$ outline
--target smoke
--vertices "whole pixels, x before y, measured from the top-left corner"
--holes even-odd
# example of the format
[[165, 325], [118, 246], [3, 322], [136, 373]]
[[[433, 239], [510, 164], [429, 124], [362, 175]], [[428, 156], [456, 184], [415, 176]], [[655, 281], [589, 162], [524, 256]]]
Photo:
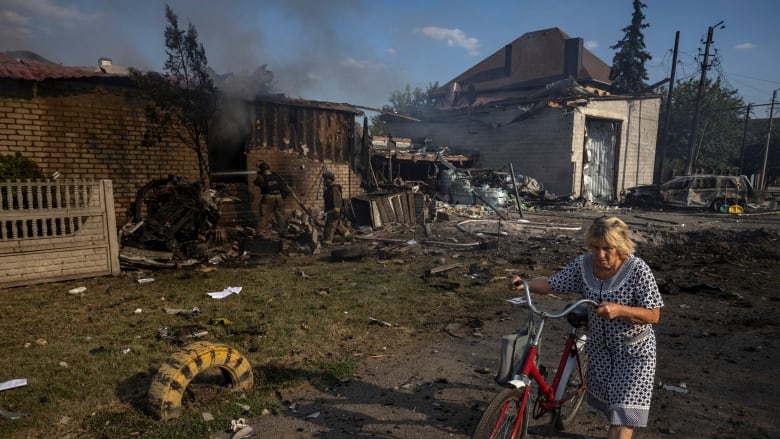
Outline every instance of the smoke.
[[343, 32], [344, 24], [360, 19], [361, 14], [370, 3], [360, 0], [337, 0], [331, 1], [305, 0], [253, 3], [253, 7], [259, 7], [280, 18], [283, 25], [270, 30], [246, 21], [239, 10], [226, 11], [224, 5], [207, 1], [178, 0], [170, 4], [179, 18], [180, 27], [192, 21], [206, 50], [210, 67], [220, 74], [232, 73], [236, 79], [256, 76], [259, 68], [272, 76], [267, 92], [284, 94], [290, 97], [379, 107], [387, 101], [392, 91], [402, 89], [407, 82], [401, 79], [397, 68], [383, 62], [393, 55], [375, 52], [370, 60], [357, 54], [364, 52], [359, 35], [344, 39], [350, 32]]
[[[260, 69], [273, 76], [272, 91], [296, 98], [348, 103], [378, 108], [385, 104], [393, 91], [403, 89], [408, 82], [403, 76], [403, 69], [394, 62], [396, 55], [391, 48], [370, 48], [365, 44], [366, 36], [349, 28], [362, 20], [367, 8], [373, 7], [370, 0], [287, 0], [214, 2], [210, 0], [152, 0], [141, 2], [82, 2], [75, 5], [57, 0], [3, 0], [0, 4], [0, 51], [29, 50], [55, 62], [71, 66], [96, 66], [100, 57], [110, 58], [115, 65], [161, 72], [166, 57], [163, 32], [166, 26], [165, 5], [169, 4], [179, 19], [179, 27], [186, 30], [190, 22], [194, 26], [205, 49], [210, 67], [219, 75], [232, 74], [234, 78], [254, 78]], [[382, 23], [362, 28], [380, 34], [383, 30]]]

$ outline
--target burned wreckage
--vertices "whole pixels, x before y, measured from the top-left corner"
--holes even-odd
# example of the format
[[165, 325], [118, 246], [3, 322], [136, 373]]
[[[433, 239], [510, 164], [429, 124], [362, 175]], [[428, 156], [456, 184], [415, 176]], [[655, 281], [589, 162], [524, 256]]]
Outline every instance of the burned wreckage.
[[[194, 182], [180, 176], [171, 175], [166, 178], [152, 180], [137, 191], [135, 199], [128, 209], [126, 222], [120, 231], [121, 250], [120, 261], [127, 268], [171, 268], [197, 264], [206, 261], [214, 263], [241, 255], [241, 242], [255, 238], [257, 233], [253, 228], [234, 225], [227, 227], [220, 227], [221, 209], [225, 203], [235, 203], [241, 201], [217, 189], [203, 190], [199, 182]], [[484, 205], [488, 210], [528, 208], [537, 204], [555, 202], [561, 199], [545, 190], [542, 184], [530, 177], [517, 175], [502, 170], [458, 168], [448, 161], [446, 154], [437, 153], [429, 164], [435, 168], [432, 176], [415, 182], [400, 176], [415, 172], [402, 166], [395, 167], [404, 171], [391, 180], [387, 175], [374, 175], [375, 187], [371, 187], [365, 196], [358, 196], [346, 201], [350, 207], [346, 213], [353, 227], [375, 229], [394, 223], [417, 223], [436, 220], [436, 212], [461, 206]], [[308, 234], [320, 224], [308, 211], [299, 221], [292, 221], [290, 228], [298, 234]], [[417, 166], [423, 161], [419, 156], [408, 163]], [[308, 222], [309, 227], [298, 227], [296, 222]], [[307, 236], [306, 242], [311, 243], [311, 237]], [[420, 200], [415, 207], [415, 199]]]
[[[478, 158], [472, 155], [450, 154], [448, 147], [441, 147], [438, 152], [427, 152], [430, 148], [425, 139], [417, 143], [409, 139], [389, 139], [382, 137], [373, 140], [374, 146], [370, 168], [371, 178], [368, 185], [374, 194], [406, 190], [419, 191], [432, 200], [441, 204], [458, 205], [486, 205], [511, 209], [523, 203], [527, 206], [568, 201], [571, 197], [554, 195], [544, 185], [533, 177], [516, 173], [511, 163], [500, 169], [471, 167]], [[387, 144], [395, 146], [401, 145], [399, 149], [381, 150]]]
[[177, 266], [198, 261], [196, 260], [211, 257], [206, 241], [221, 241], [223, 237], [217, 236], [216, 226], [220, 218], [219, 199], [218, 191], [212, 189], [203, 191], [200, 183], [190, 181], [181, 176], [168, 176], [168, 178], [152, 180], [137, 191], [136, 198], [127, 211], [127, 221], [120, 231], [120, 239], [122, 246], [120, 261], [125, 265]]

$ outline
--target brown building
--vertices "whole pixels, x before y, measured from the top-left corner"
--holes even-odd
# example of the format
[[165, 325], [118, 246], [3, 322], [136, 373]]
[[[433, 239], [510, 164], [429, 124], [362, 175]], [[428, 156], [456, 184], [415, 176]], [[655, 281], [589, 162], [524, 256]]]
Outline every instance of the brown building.
[[31, 57], [19, 58], [0, 53], [0, 154], [12, 154], [18, 152], [37, 163], [46, 176], [59, 171], [62, 179], [111, 179], [113, 183], [117, 223], [123, 224], [128, 207], [135, 197], [137, 190], [153, 179], [164, 178], [170, 174], [183, 176], [194, 181], [198, 179], [197, 160], [194, 153], [173, 136], [164, 137], [160, 142], [150, 143], [145, 141], [149, 128], [144, 111], [145, 104], [132, 81], [124, 74], [110, 74], [98, 68], [67, 67]]
[[[198, 182], [198, 167], [195, 152], [170, 134], [155, 142], [146, 141], [151, 129], [145, 115], [146, 103], [125, 70], [111, 65], [110, 60], [101, 59], [98, 67], [69, 67], [49, 62], [29, 53], [0, 54], [0, 154], [20, 153], [38, 164], [46, 176], [60, 172], [62, 179], [111, 179], [113, 183], [117, 223], [120, 227], [127, 220], [126, 213], [138, 190], [150, 181], [176, 175]], [[360, 130], [355, 119], [363, 112], [349, 105], [265, 96], [251, 101], [226, 99], [209, 145], [210, 170], [225, 180], [226, 174], [241, 182], [241, 189], [235, 189], [244, 206], [242, 222], [252, 224], [256, 212], [257, 190], [251, 183], [257, 160], [265, 160], [286, 179], [306, 205], [318, 208], [321, 204], [320, 174], [324, 167], [336, 174], [347, 197], [362, 193], [359, 176], [354, 173], [350, 164], [359, 162], [359, 151], [355, 150]], [[288, 200], [290, 207], [296, 207], [294, 200]]]

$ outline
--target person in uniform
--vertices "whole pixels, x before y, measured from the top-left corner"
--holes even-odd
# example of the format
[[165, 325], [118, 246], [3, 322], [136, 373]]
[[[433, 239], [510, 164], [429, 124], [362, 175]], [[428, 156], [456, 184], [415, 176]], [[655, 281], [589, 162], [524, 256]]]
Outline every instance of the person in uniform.
[[260, 233], [265, 233], [269, 227], [272, 220], [275, 220], [280, 236], [284, 236], [286, 229], [286, 217], [284, 207], [284, 200], [289, 192], [286, 185], [280, 176], [274, 172], [270, 170], [270, 166], [264, 161], [258, 162], [258, 173], [254, 183], [260, 190], [261, 196], [259, 208], [259, 217]]
[[326, 220], [324, 228], [323, 245], [331, 245], [336, 231], [343, 236], [345, 240], [351, 239], [351, 234], [342, 219], [342, 213], [341, 211], [343, 203], [342, 192], [341, 186], [335, 183], [335, 175], [331, 172], [322, 173], [325, 184], [324, 199], [324, 208], [326, 215]]

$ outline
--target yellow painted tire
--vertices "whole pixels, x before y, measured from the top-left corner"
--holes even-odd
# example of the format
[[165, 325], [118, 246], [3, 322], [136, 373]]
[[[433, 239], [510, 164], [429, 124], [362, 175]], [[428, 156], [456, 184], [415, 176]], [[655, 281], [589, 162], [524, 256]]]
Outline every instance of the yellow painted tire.
[[149, 401], [152, 413], [160, 419], [164, 421], [179, 417], [183, 413], [182, 402], [182, 397], [188, 385], [198, 374], [213, 367], [219, 368], [234, 390], [250, 389], [253, 385], [253, 374], [251, 366], [247, 359], [236, 350], [226, 345], [200, 341], [189, 344], [183, 350], [172, 355], [159, 369], [150, 387], [149, 394]]

